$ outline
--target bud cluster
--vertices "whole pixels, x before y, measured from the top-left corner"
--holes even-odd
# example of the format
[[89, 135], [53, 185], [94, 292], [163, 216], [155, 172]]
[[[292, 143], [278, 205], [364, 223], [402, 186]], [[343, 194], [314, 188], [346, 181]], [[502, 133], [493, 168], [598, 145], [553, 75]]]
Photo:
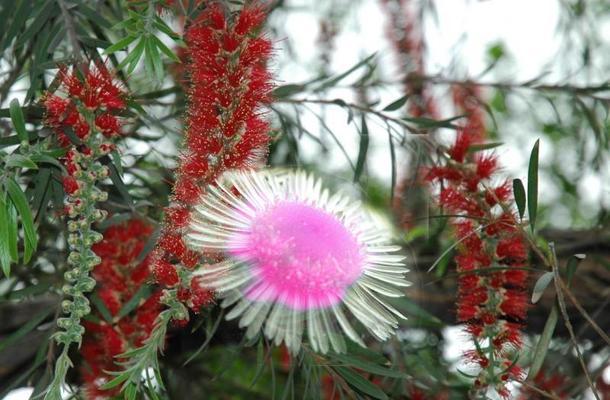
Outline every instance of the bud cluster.
[[[100, 158], [106, 155], [114, 149], [114, 145], [110, 140], [119, 135], [121, 127], [120, 119], [116, 114], [125, 107], [123, 91], [114, 83], [111, 75], [103, 64], [92, 66], [86, 65], [70, 69], [61, 67], [57, 77], [60, 84], [57, 92], [44, 94], [42, 104], [45, 109], [45, 124], [55, 132], [58, 141], [67, 151], [62, 161], [66, 171], [62, 181], [66, 197], [65, 212], [68, 218], [68, 268], [64, 275], [65, 283], [62, 289], [66, 299], [61, 303], [65, 316], [56, 321], [60, 329], [55, 335], [55, 340], [64, 346], [64, 355], [72, 342], [80, 346], [85, 330], [80, 320], [91, 312], [89, 301], [84, 294], [94, 289], [96, 281], [90, 277], [91, 271], [102, 261], [91, 248], [104, 237], [91, 227], [105, 219], [107, 212], [96, 208], [96, 204], [107, 200], [108, 194], [97, 187], [98, 183], [109, 176], [109, 168], [100, 162]], [[54, 382], [62, 382], [67, 368], [58, 361]]]

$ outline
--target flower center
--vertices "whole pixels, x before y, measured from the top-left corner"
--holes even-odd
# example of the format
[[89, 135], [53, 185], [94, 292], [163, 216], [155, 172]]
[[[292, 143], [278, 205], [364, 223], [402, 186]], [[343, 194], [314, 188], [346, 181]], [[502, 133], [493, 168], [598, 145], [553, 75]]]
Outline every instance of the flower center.
[[249, 288], [246, 295], [253, 300], [266, 301], [278, 301], [289, 307], [301, 310], [324, 308], [339, 303], [344, 295], [346, 289], [361, 275], [363, 267], [363, 252], [361, 246], [355, 237], [338, 218], [329, 213], [309, 205], [296, 202], [280, 202], [254, 219], [249, 232], [238, 239], [241, 245], [235, 246], [232, 255], [249, 263], [253, 274], [259, 277], [258, 282]]

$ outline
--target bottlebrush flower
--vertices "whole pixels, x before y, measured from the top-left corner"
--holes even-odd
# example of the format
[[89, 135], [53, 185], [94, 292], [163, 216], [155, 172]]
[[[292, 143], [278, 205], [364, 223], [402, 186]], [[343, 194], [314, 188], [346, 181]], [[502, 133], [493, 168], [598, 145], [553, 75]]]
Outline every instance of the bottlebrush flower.
[[211, 2], [185, 32], [187, 62], [187, 75], [190, 79], [187, 92], [189, 103], [185, 124], [186, 128], [184, 143], [185, 147], [180, 154], [172, 198], [165, 217], [164, 229], [154, 253], [154, 268], [157, 281], [169, 287], [179, 287], [182, 300], [194, 310], [198, 311], [204, 300], [211, 301], [211, 294], [194, 289], [189, 277], [189, 272], [198, 262], [198, 254], [185, 248], [182, 238], [191, 207], [198, 202], [204, 187], [213, 182], [224, 170], [255, 167], [263, 161], [267, 151], [268, 135], [268, 125], [261, 113], [261, 106], [270, 100], [269, 93], [272, 87], [266, 65], [272, 49], [271, 42], [261, 35], [260, 28], [266, 16], [264, 8], [255, 4], [248, 5], [237, 14], [232, 14], [220, 3]]
[[[102, 386], [114, 377], [106, 372], [121, 370], [116, 356], [129, 349], [141, 346], [152, 330], [155, 319], [161, 310], [159, 289], [146, 292], [145, 284], [151, 279], [150, 256], [138, 263], [138, 257], [144, 248], [146, 240], [154, 232], [152, 227], [138, 219], [134, 219], [111, 227], [104, 232], [104, 240], [93, 246], [93, 250], [101, 259], [101, 263], [94, 268], [92, 275], [98, 283], [95, 293], [109, 312], [113, 320], [108, 322], [100, 312], [93, 313], [99, 322], [88, 321], [84, 323], [86, 330], [81, 351], [84, 361], [80, 369], [81, 375], [84, 382], [87, 399], [105, 399], [117, 394], [119, 390], [101, 390]], [[134, 310], [126, 315], [119, 315], [120, 310], [137, 294], [145, 293]]]
[[264, 334], [277, 344], [284, 343], [293, 354], [299, 350], [305, 328], [313, 350], [325, 353], [330, 349], [339, 352], [346, 350], [341, 332], [358, 344], [364, 344], [346, 317], [345, 308], [379, 340], [387, 340], [398, 326], [398, 318], [405, 318], [384, 300], [385, 296], [398, 297], [403, 295], [401, 288], [409, 284], [404, 278], [403, 256], [394, 253], [401, 248], [388, 244], [386, 233], [377, 226], [359, 204], [340, 194], [331, 195], [322, 185], [321, 181], [302, 172], [269, 171], [264, 172], [240, 171], [225, 173], [217, 183], [208, 187], [206, 195], [201, 197], [191, 217], [190, 230], [186, 237], [187, 244], [194, 249], [221, 252], [227, 259], [214, 265], [207, 265], [196, 272], [201, 278], [201, 285], [215, 291], [223, 300], [222, 307], [234, 306], [226, 319], [240, 318], [240, 326], [248, 328], [246, 335], [253, 338], [264, 325]]
[[482, 392], [491, 386], [503, 397], [510, 395], [505, 386], [507, 381], [520, 378], [521, 370], [514, 363], [514, 352], [522, 347], [521, 330], [528, 306], [525, 285], [528, 275], [523, 268], [527, 261], [527, 247], [510, 201], [511, 191], [508, 183], [493, 184], [498, 170], [497, 158], [493, 155], [479, 155], [470, 151], [473, 145], [482, 142], [484, 134], [481, 112], [477, 109], [473, 91], [455, 90], [457, 106], [470, 113], [467, 121], [457, 135], [455, 142], [447, 151], [449, 159], [446, 164], [431, 168], [426, 176], [430, 181], [439, 183], [439, 202], [450, 214], [459, 215], [453, 219], [457, 241], [455, 261], [459, 275], [458, 286], [457, 320], [468, 325], [466, 329], [477, 349], [466, 353], [467, 360], [480, 366], [481, 370], [475, 382], [476, 389]]

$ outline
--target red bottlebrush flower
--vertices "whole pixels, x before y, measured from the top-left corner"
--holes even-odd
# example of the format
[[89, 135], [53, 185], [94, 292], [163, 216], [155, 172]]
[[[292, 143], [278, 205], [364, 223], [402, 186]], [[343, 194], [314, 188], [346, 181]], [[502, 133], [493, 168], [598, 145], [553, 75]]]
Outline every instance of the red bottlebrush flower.
[[96, 126], [105, 136], [109, 137], [120, 134], [121, 124], [119, 120], [116, 116], [106, 113], [96, 116], [95, 122]]
[[187, 45], [185, 58], [190, 60], [185, 75], [192, 79], [188, 87], [189, 103], [186, 118], [185, 146], [180, 157], [170, 205], [166, 210], [163, 233], [157, 244], [153, 265], [156, 280], [163, 285], [171, 287], [181, 284], [178, 291], [181, 300], [195, 311], [211, 301], [211, 293], [200, 289], [195, 278], [181, 283], [177, 271], [181, 271], [180, 277], [189, 276], [187, 271], [197, 265], [200, 255], [186, 248], [181, 238], [189, 218], [190, 209], [199, 199], [202, 194], [202, 187], [212, 183], [225, 170], [233, 168], [249, 168], [265, 154], [268, 141], [268, 124], [262, 117], [261, 106], [269, 100], [272, 87], [266, 65], [272, 46], [269, 40], [260, 36], [259, 29], [267, 15], [264, 9], [256, 5], [247, 6], [237, 15], [231, 13], [220, 3], [212, 2], [184, 32]]
[[234, 30], [237, 35], [244, 35], [259, 27], [264, 21], [266, 17], [266, 14], [262, 8], [258, 7], [253, 7], [248, 9], [244, 9], [240, 14], [236, 24]]
[[496, 155], [484, 155], [482, 156], [476, 157], [475, 161], [476, 165], [476, 174], [479, 179], [487, 179], [491, 177], [493, 173], [497, 171], [497, 165], [498, 161]]
[[188, 206], [192, 205], [198, 201], [201, 194], [201, 187], [191, 180], [185, 177], [185, 178], [180, 177], [174, 184], [174, 197], [178, 202]]
[[168, 223], [173, 226], [181, 228], [186, 226], [188, 222], [190, 213], [187, 207], [181, 206], [174, 206], [172, 207], [168, 207], [164, 210], [166, 215], [165, 217]]
[[104, 233], [104, 239], [91, 248], [103, 261], [95, 267], [92, 273], [97, 282], [96, 293], [114, 318], [112, 322], [108, 322], [98, 313], [99, 322], [85, 322], [86, 331], [81, 349], [81, 354], [84, 361], [80, 370], [86, 394], [95, 398], [108, 398], [118, 394], [118, 390], [102, 390], [101, 386], [114, 377], [107, 372], [120, 370], [121, 366], [116, 363], [118, 354], [141, 345], [151, 332], [156, 318], [161, 310], [159, 300], [161, 292], [157, 289], [130, 313], [119, 318], [119, 312], [140, 288], [152, 276], [148, 259], [140, 263], [135, 262], [148, 237], [153, 231], [152, 227], [140, 220], [134, 219], [107, 229]]
[[449, 154], [453, 160], [460, 163], [464, 161], [467, 151], [474, 142], [474, 138], [463, 131], [459, 131], [456, 140], [453, 146], [449, 150]]
[[178, 283], [179, 279], [175, 266], [168, 262], [161, 259], [157, 260], [153, 263], [153, 269], [156, 280], [160, 283], [166, 286], [171, 287]]
[[160, 248], [169, 254], [173, 255], [179, 258], [183, 257], [187, 251], [186, 246], [182, 238], [179, 234], [170, 233], [166, 232], [160, 238], [158, 242]]
[[78, 182], [74, 177], [70, 176], [64, 176], [62, 180], [62, 184], [65, 192], [69, 195], [73, 195], [79, 188], [79, 186]]
[[[520, 378], [520, 370], [509, 357], [509, 349], [519, 350], [522, 346], [521, 323], [525, 320], [528, 302], [524, 286], [527, 280], [527, 272], [521, 268], [527, 260], [527, 248], [514, 213], [509, 211], [512, 189], [508, 182], [494, 187], [491, 182], [498, 170], [498, 161], [495, 155], [481, 155], [471, 150], [473, 144], [481, 143], [485, 133], [484, 114], [480, 109], [476, 91], [459, 88], [454, 91], [455, 101], [459, 109], [467, 113], [467, 120], [460, 129], [453, 145], [448, 151], [450, 159], [447, 164], [434, 167], [427, 177], [432, 183], [442, 181], [438, 203], [457, 215], [454, 224], [458, 242], [455, 260], [459, 274], [458, 285], [457, 320], [467, 324], [466, 330], [480, 350], [468, 352], [464, 356], [471, 362], [482, 368], [475, 380], [475, 387], [481, 391], [491, 385], [500, 396], [508, 396], [507, 381]], [[492, 266], [504, 268], [488, 268]]]
[[440, 179], [444, 179], [452, 181], [457, 181], [462, 179], [462, 173], [457, 169], [449, 167], [436, 166], [429, 169], [425, 176], [427, 181], [431, 181]]
[[527, 250], [522, 238], [518, 236], [512, 236], [501, 240], [498, 244], [496, 248], [496, 253], [499, 258], [507, 258], [519, 260], [525, 259], [527, 255]]
[[203, 176], [208, 170], [208, 163], [207, 159], [196, 155], [192, 155], [188, 156], [181, 156], [181, 165], [180, 172], [185, 176], [189, 177], [194, 177]]
[[512, 290], [507, 290], [504, 295], [504, 299], [501, 304], [500, 308], [505, 315], [522, 320], [525, 318], [527, 309], [527, 295], [523, 292]]
[[200, 310], [204, 306], [208, 305], [212, 303], [214, 298], [213, 293], [206, 289], [201, 286], [199, 277], [194, 277], [191, 282], [191, 301], [192, 303], [191, 308], [196, 312]]

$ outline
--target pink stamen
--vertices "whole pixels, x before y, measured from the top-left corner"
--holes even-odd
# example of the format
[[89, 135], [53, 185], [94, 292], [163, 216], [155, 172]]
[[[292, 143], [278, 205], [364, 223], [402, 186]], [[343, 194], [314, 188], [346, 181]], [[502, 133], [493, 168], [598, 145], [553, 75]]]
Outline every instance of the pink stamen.
[[252, 274], [258, 277], [246, 293], [247, 298], [258, 301], [277, 301], [294, 309], [303, 310], [325, 308], [339, 303], [344, 296], [346, 289], [359, 278], [363, 271], [364, 259], [364, 250], [354, 235], [334, 216], [313, 206], [296, 202], [280, 202], [254, 219], [249, 232], [236, 234], [232, 241], [231, 255], [250, 264]]

